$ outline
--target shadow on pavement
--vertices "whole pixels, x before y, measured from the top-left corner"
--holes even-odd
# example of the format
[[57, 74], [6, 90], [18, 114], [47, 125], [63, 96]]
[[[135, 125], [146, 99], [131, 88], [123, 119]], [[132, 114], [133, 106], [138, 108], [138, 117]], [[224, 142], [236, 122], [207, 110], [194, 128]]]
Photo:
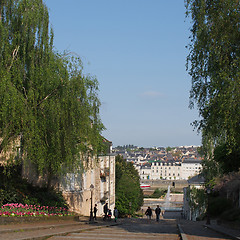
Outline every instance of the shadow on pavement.
[[174, 234], [178, 234], [177, 224], [176, 220], [161, 220], [158, 222], [156, 222], [155, 218], [149, 220], [145, 218], [136, 218], [138, 219], [132, 218], [122, 218], [124, 219], [119, 219], [118, 224], [119, 222], [118, 228], [121, 228], [129, 232], [149, 233], [159, 233]]

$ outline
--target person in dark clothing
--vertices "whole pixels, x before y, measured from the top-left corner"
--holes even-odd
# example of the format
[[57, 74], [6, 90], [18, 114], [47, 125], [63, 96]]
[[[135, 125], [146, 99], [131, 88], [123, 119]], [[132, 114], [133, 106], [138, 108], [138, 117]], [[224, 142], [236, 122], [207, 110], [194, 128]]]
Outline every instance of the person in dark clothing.
[[108, 219], [109, 220], [111, 220], [112, 214], [112, 213], [111, 209], [108, 209], [108, 215], [107, 213]]
[[113, 214], [115, 218], [115, 222], [117, 222], [118, 216], [119, 214], [117, 208], [115, 206]]
[[96, 214], [98, 209], [97, 208], [97, 204], [95, 204], [94, 209], [94, 218], [96, 221]]
[[104, 214], [104, 220], [108, 219], [107, 218], [108, 210], [108, 204], [107, 202], [104, 206], [104, 210], [103, 208]]
[[160, 215], [161, 211], [161, 209], [158, 204], [156, 210], [155, 208], [156, 220], [158, 223]]
[[149, 207], [148, 207], [145, 213], [146, 214], [148, 219], [151, 220], [152, 213], [152, 209]]

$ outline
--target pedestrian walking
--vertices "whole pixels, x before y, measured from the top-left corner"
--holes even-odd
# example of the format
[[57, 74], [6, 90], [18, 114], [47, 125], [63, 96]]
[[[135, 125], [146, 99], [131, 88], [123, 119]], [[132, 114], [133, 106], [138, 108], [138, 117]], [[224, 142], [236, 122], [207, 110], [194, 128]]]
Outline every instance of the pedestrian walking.
[[152, 209], [149, 207], [148, 207], [145, 213], [146, 214], [148, 219], [151, 220], [152, 213]]
[[119, 214], [117, 208], [115, 206], [113, 214], [115, 218], [115, 222], [117, 222], [118, 214]]
[[155, 208], [156, 220], [158, 223], [160, 215], [161, 211], [161, 209], [158, 204], [156, 210]]
[[104, 206], [103, 210], [104, 214], [104, 219], [102, 220], [106, 220], [107, 219], [108, 209], [108, 204], [107, 202]]
[[94, 209], [94, 218], [96, 221], [96, 216], [98, 208], [97, 210], [97, 204], [95, 204]]

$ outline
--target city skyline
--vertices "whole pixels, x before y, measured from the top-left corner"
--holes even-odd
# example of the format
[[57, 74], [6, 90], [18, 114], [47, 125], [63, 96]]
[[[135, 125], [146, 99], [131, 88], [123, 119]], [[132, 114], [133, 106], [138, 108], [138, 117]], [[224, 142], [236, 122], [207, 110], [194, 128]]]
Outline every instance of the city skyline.
[[107, 0], [101, 0], [77, 1], [69, 0], [67, 5], [64, 0], [44, 0], [49, 9], [50, 21], [54, 31], [54, 45], [57, 51], [63, 52], [64, 50], [73, 52], [80, 56], [83, 62], [85, 74], [95, 75], [99, 82], [99, 96], [102, 103], [100, 112], [103, 123], [107, 129], [102, 135], [112, 142], [114, 147], [119, 145], [132, 144], [143, 147], [160, 146], [201, 145], [201, 135], [198, 135], [191, 125], [198, 117], [198, 111], [188, 109], [189, 101], [189, 93], [191, 86], [191, 78], [187, 73], [185, 65], [188, 52], [185, 46], [189, 43], [190, 23], [185, 17], [184, 1], [170, 0], [172, 1], [120, 0], [113, 1]]

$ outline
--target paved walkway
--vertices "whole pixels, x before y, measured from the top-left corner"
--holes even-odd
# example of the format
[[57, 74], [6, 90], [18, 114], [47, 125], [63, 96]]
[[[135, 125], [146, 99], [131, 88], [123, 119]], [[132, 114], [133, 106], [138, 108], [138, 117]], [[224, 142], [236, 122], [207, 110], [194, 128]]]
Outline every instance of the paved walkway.
[[206, 225], [206, 222], [200, 221], [195, 222], [191, 221], [183, 220], [179, 220], [178, 223], [179, 230], [181, 234], [182, 238], [182, 240], [209, 240], [207, 239], [216, 240], [234, 239], [238, 239], [240, 240], [240, 229], [232, 229], [223, 225], [217, 225], [215, 221], [211, 221], [211, 225]]
[[132, 218], [130, 219], [120, 219], [117, 224], [118, 225], [112, 226], [104, 227], [96, 229], [88, 230], [77, 233], [71, 233], [66, 236], [56, 236], [49, 239], [52, 240], [59, 240], [82, 239], [87, 239], [85, 240], [95, 239], [99, 240], [106, 239], [117, 240], [121, 239], [142, 240], [156, 240], [154, 239], [163, 240], [178, 240], [180, 239], [178, 230], [176, 226], [176, 220], [161, 220], [159, 223], [153, 220], [141, 219], [136, 219]]
[[129, 239], [135, 239], [140, 240], [145, 239], [174, 240], [179, 240], [181, 235], [182, 240], [219, 240], [236, 239], [240, 240], [240, 229], [232, 229], [223, 225], [218, 225], [214, 222], [211, 222], [211, 225], [206, 226], [204, 222], [195, 222], [179, 219], [179, 215], [174, 216], [174, 213], [165, 214], [165, 218], [161, 219], [159, 223], [154, 220], [156, 219], [148, 220], [146, 218], [134, 219], [135, 218], [127, 219], [121, 219], [116, 223], [113, 221], [103, 221], [100, 219], [97, 223], [89, 224], [88, 218], [82, 218], [77, 222], [72, 220], [58, 221], [33, 222], [31, 223], [18, 224], [0, 225], [0, 240], [14, 240], [45, 239], [57, 240], [82, 239]]
[[67, 220], [61, 221], [62, 220], [39, 222], [35, 222], [16, 224], [0, 225], [0, 240], [18, 240], [41, 239], [47, 239], [52, 236], [59, 235], [65, 235], [69, 233], [82, 231], [83, 230], [95, 229], [99, 227], [106, 226], [110, 226], [112, 223], [100, 221], [99, 223], [89, 224], [88, 218], [82, 218], [78, 221], [71, 220]]

